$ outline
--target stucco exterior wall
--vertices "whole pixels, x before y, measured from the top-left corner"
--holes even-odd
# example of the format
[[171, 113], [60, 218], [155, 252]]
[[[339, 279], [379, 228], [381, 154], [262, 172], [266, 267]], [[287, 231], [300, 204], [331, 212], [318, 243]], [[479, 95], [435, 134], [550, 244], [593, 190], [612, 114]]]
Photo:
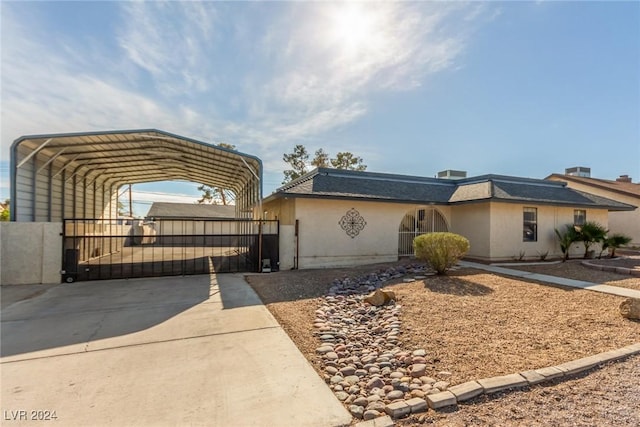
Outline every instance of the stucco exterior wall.
[[34, 284], [53, 284], [61, 282], [62, 248], [62, 223], [5, 222], [0, 224], [1, 258], [1, 285]]
[[295, 226], [289, 225], [281, 225], [279, 231], [279, 270], [292, 270], [295, 266], [295, 260], [296, 254], [295, 247], [296, 243]]
[[461, 235], [467, 238], [470, 243], [470, 249], [468, 256], [484, 259], [490, 257], [490, 239], [491, 223], [489, 203], [474, 203], [454, 206], [451, 210], [451, 226], [450, 231]]
[[[632, 211], [608, 212], [608, 228], [611, 233], [621, 233], [630, 237], [633, 239], [631, 245], [640, 246], [640, 197], [635, 197], [571, 181], [563, 181], [568, 182], [568, 186], [571, 188], [614, 200], [638, 207]], [[587, 217], [588, 222], [592, 220], [588, 215]]]
[[[490, 259], [495, 261], [500, 260], [512, 260], [524, 253], [524, 259], [530, 260], [539, 259], [545, 252], [549, 258], [561, 257], [562, 255], [555, 230], [564, 231], [566, 225], [573, 224], [574, 208], [529, 204], [491, 203], [491, 213], [490, 238], [491, 242]], [[532, 207], [537, 208], [537, 241], [533, 242], [523, 241], [523, 207]], [[595, 221], [607, 227], [607, 211], [603, 209], [587, 209], [587, 218], [591, 221]], [[578, 257], [584, 253], [584, 246], [580, 243], [574, 243], [569, 256]], [[595, 245], [594, 250], [600, 250]]]
[[[295, 225], [296, 214], [295, 211], [295, 199], [280, 199], [263, 204], [262, 208], [265, 213], [264, 219], [271, 220], [279, 220], [281, 225]], [[319, 199], [317, 203], [323, 203]]]
[[[407, 213], [413, 213], [418, 208], [435, 208], [444, 216], [450, 231], [464, 236], [470, 241], [471, 247], [468, 257], [494, 261], [512, 260], [519, 257], [522, 251], [526, 260], [538, 260], [545, 254], [549, 259], [562, 257], [555, 229], [564, 230], [565, 225], [573, 224], [574, 208], [543, 205], [488, 202], [464, 204], [451, 206], [432, 206], [364, 201], [295, 198], [286, 200], [277, 200], [264, 205], [268, 220], [286, 217], [290, 225], [280, 224], [280, 268], [284, 270], [296, 267], [303, 269], [355, 265], [396, 261], [398, 257], [398, 239], [400, 223]], [[537, 207], [538, 236], [535, 242], [523, 242], [523, 207]], [[366, 223], [363, 229], [351, 238], [341, 226], [339, 221], [351, 209], [355, 209]], [[587, 209], [587, 218], [608, 227], [608, 212], [604, 209]], [[582, 243], [575, 243], [570, 252], [571, 257], [581, 257], [585, 251]], [[294, 236], [296, 219], [299, 223], [298, 236]], [[296, 242], [298, 257], [296, 261]]]
[[[349, 201], [322, 199], [300, 199], [295, 199], [295, 210], [296, 218], [299, 222], [299, 250], [298, 269], [365, 264], [396, 261], [398, 257], [398, 240], [400, 223], [406, 214], [414, 211], [419, 205], [377, 202]], [[355, 209], [367, 224], [355, 237], [350, 237], [340, 224], [340, 220], [351, 209]], [[437, 207], [450, 224], [450, 208]]]

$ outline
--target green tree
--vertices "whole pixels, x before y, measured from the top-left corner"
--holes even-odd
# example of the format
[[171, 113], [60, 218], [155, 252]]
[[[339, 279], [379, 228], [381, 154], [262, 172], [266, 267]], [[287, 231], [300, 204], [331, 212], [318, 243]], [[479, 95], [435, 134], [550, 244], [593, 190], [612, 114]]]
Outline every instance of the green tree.
[[296, 145], [291, 153], [283, 154], [283, 160], [291, 166], [291, 168], [283, 171], [284, 177], [282, 184], [286, 184], [291, 181], [296, 179], [308, 172], [308, 165], [318, 168], [321, 167], [362, 171], [366, 170], [367, 166], [363, 164], [363, 159], [350, 152], [338, 152], [335, 158], [330, 159], [328, 154], [321, 148], [316, 151], [313, 160], [309, 163], [309, 155], [306, 148], [302, 145]]
[[[211, 186], [204, 184], [198, 186], [198, 190], [202, 192], [202, 197], [196, 202], [199, 204], [221, 204], [226, 206], [229, 202], [227, 193], [223, 188]], [[236, 149], [235, 145], [224, 143], [220, 143], [216, 146], [232, 150]]]
[[284, 170], [284, 180], [281, 184], [285, 184], [294, 180], [307, 173], [307, 163], [309, 158], [309, 154], [304, 146], [299, 144], [294, 147], [293, 152], [283, 155], [283, 160], [291, 166], [291, 169]]
[[358, 156], [354, 156], [351, 152], [338, 152], [335, 159], [331, 159], [331, 164], [334, 168], [341, 169], [346, 169], [351, 170], [362, 171], [366, 170], [367, 166], [363, 164], [363, 159]]
[[610, 256], [611, 258], [615, 257], [615, 250], [620, 247], [625, 245], [631, 242], [632, 238], [623, 234], [619, 233], [615, 233], [610, 236], [607, 236], [604, 240], [602, 246], [603, 251], [610, 248]]
[[315, 152], [315, 156], [311, 163], [311, 165], [317, 168], [326, 168], [330, 167], [330, 161], [328, 153], [327, 153], [321, 148]]
[[0, 221], [9, 221], [10, 219], [10, 199], [5, 199], [4, 203], [0, 203], [2, 207], [2, 212], [0, 212]]
[[554, 230], [560, 242], [560, 247], [563, 254], [563, 262], [568, 261], [570, 248], [573, 243], [580, 240], [580, 236], [576, 228], [572, 225], [566, 225], [566, 229], [563, 234], [557, 229]]
[[606, 238], [607, 230], [600, 224], [596, 222], [592, 221], [586, 221], [582, 226], [578, 227], [579, 240], [583, 242], [585, 249], [584, 258], [588, 258], [589, 251], [592, 245], [602, 241]]

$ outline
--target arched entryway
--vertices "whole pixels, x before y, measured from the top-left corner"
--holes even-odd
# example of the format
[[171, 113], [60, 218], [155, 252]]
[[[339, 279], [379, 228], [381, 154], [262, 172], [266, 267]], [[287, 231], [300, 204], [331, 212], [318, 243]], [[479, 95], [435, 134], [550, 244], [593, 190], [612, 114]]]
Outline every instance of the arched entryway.
[[413, 247], [413, 239], [419, 235], [431, 232], [444, 232], [448, 231], [448, 226], [445, 218], [436, 208], [430, 207], [421, 207], [408, 212], [404, 217], [399, 227], [398, 256], [413, 256], [414, 252]]

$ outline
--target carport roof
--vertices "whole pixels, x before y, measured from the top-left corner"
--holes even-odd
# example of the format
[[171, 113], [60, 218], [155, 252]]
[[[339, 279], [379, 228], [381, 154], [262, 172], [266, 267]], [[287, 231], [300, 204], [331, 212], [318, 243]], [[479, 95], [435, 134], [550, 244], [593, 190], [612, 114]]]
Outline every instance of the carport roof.
[[[78, 174], [81, 170], [83, 176], [103, 179], [117, 185], [169, 180], [185, 180], [233, 190], [237, 192], [256, 178], [259, 182], [262, 169], [260, 158], [155, 129], [127, 130], [22, 136], [12, 144], [12, 159], [17, 169], [34, 155], [63, 162], [66, 168]], [[29, 149], [29, 154], [21, 159], [17, 158], [18, 147]]]

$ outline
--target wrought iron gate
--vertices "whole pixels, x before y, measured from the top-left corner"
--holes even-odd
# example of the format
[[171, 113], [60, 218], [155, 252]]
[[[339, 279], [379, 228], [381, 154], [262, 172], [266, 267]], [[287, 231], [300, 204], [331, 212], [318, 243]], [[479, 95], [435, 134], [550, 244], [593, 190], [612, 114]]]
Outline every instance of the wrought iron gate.
[[448, 226], [445, 217], [435, 208], [418, 208], [407, 213], [403, 219], [399, 227], [398, 252], [398, 256], [414, 256], [413, 241], [415, 237], [422, 234], [434, 232], [448, 231]]
[[65, 219], [64, 223], [63, 250], [63, 281], [112, 279], [231, 272], [258, 272], [262, 267], [262, 260], [268, 259], [272, 270], [277, 269], [279, 249], [279, 221], [236, 219], [228, 220], [172, 219], [157, 220], [152, 222], [90, 219]]

